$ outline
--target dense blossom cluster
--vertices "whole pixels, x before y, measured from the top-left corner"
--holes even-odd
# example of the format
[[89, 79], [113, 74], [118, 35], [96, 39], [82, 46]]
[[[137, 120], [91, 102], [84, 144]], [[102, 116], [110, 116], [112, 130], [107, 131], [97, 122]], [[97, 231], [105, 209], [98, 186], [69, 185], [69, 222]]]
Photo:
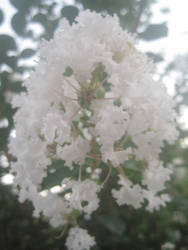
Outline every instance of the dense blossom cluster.
[[[12, 171], [15, 175], [15, 182], [19, 187], [19, 196], [21, 201], [28, 199], [32, 201], [35, 209], [34, 215], [38, 217], [41, 213], [49, 218], [52, 225], [70, 227], [66, 245], [70, 250], [89, 249], [95, 244], [94, 238], [88, 234], [87, 230], [79, 228], [76, 219], [80, 214], [84, 214], [87, 220], [98, 207], [100, 202], [98, 196], [104, 186], [108, 184], [112, 175], [117, 175], [117, 185], [112, 190], [112, 196], [120, 206], [126, 204], [138, 208], [145, 206], [147, 210], [152, 211], [164, 205], [171, 198], [166, 194], [162, 193], [165, 187], [165, 182], [169, 180], [171, 172], [170, 168], [164, 167], [158, 156], [165, 141], [172, 144], [178, 135], [174, 126], [174, 116], [173, 103], [160, 82], [155, 82], [152, 77], [153, 66], [146, 56], [136, 50], [134, 37], [120, 28], [117, 17], [103, 16], [87, 11], [83, 11], [72, 26], [64, 19], [53, 40], [43, 42], [40, 49], [40, 61], [35, 71], [25, 83], [28, 92], [14, 98], [13, 105], [19, 108], [15, 116], [16, 138], [10, 138], [10, 152], [17, 157], [17, 161], [12, 164]], [[63, 171], [61, 183], [57, 183], [61, 189], [57, 194], [49, 190], [44, 190], [44, 180], [50, 181], [50, 177], [58, 170], [53, 166], [58, 161]], [[139, 176], [135, 175], [139, 172]]]

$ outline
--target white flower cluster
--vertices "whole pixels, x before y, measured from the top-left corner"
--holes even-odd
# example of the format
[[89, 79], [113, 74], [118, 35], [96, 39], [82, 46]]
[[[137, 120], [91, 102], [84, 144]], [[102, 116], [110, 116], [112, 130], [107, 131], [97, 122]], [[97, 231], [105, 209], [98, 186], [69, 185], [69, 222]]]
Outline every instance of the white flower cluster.
[[91, 237], [87, 232], [87, 230], [82, 229], [78, 227], [77, 227], [70, 229], [69, 235], [66, 242], [66, 246], [71, 250], [89, 250], [95, 243], [94, 237]]
[[[177, 132], [174, 126], [174, 116], [173, 103], [160, 82], [155, 82], [152, 77], [153, 66], [146, 56], [136, 50], [134, 38], [120, 27], [117, 17], [105, 16], [87, 11], [83, 11], [71, 27], [65, 19], [52, 40], [43, 42], [40, 49], [40, 61], [35, 71], [25, 83], [28, 92], [14, 98], [13, 105], [19, 109], [15, 115], [16, 138], [10, 138], [10, 152], [17, 157], [17, 161], [12, 164], [12, 171], [15, 175], [15, 182], [19, 187], [19, 196], [21, 201], [28, 199], [32, 201], [35, 209], [34, 215], [38, 217], [41, 213], [49, 218], [53, 226], [77, 225], [70, 230], [66, 244], [69, 250], [90, 249], [95, 243], [94, 238], [89, 235], [86, 230], [79, 228], [76, 221], [79, 214], [84, 214], [88, 219], [99, 206], [98, 194], [101, 190], [110, 180], [111, 175], [117, 175], [119, 179], [117, 186], [112, 191], [112, 195], [120, 206], [126, 204], [138, 208], [146, 204], [146, 209], [152, 211], [164, 205], [169, 199], [168, 195], [161, 193], [170, 177], [171, 169], [164, 167], [159, 157], [164, 142], [173, 143], [177, 136]], [[49, 190], [45, 190], [47, 195], [42, 195], [44, 191], [44, 180], [50, 183], [50, 178], [58, 170], [53, 166], [57, 162], [61, 163], [58, 178], [62, 182], [55, 184], [60, 186], [61, 191], [55, 194]], [[139, 178], [134, 178], [137, 172], [141, 173]]]

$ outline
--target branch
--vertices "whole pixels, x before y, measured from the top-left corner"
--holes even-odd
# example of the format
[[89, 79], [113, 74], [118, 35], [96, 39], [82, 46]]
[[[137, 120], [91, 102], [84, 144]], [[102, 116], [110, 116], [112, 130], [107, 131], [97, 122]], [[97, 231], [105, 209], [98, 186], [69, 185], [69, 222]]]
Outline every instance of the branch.
[[132, 32], [135, 33], [137, 32], [138, 26], [139, 26], [142, 15], [145, 9], [147, 4], [147, 0], [141, 0], [139, 6], [138, 15], [135, 21], [135, 25], [133, 27]]

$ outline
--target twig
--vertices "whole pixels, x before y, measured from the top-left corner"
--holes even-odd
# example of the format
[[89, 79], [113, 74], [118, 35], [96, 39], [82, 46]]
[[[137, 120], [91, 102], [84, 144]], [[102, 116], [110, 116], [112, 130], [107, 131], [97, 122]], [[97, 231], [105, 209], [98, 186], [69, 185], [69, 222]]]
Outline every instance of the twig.
[[126, 178], [128, 178], [125, 174], [122, 168], [120, 167], [122, 166], [119, 166], [116, 168], [117, 170], [120, 174], [122, 176]]
[[60, 235], [55, 238], [58, 239], [59, 239], [63, 237], [67, 229], [69, 222], [67, 222], [63, 230]]
[[88, 153], [88, 155], [95, 156], [101, 156], [101, 153], [97, 154], [98, 153]]
[[106, 184], [109, 179], [111, 175], [112, 170], [112, 166], [110, 165], [108, 173], [104, 181], [101, 186], [105, 186], [103, 185]]
[[82, 165], [80, 165], [79, 168], [79, 173], [78, 180], [80, 183], [82, 176]]
[[64, 95], [63, 96], [63, 97], [72, 101], [78, 101], [78, 99], [69, 97]]
[[118, 98], [114, 97], [104, 97], [106, 98], [102, 98], [102, 100], [116, 100]]
[[123, 149], [123, 145], [124, 145], [128, 137], [128, 133], [127, 133], [122, 141], [119, 146], [120, 149]]
[[67, 83], [77, 92], [80, 92], [80, 90], [73, 85], [68, 79], [66, 79]]
[[72, 122], [72, 119], [75, 118], [73, 117], [77, 115], [80, 110], [80, 108], [79, 108], [73, 113], [74, 114], [70, 117], [69, 122]]
[[101, 158], [98, 158], [93, 156], [89, 154], [87, 154], [87, 157], [92, 159], [101, 161]]

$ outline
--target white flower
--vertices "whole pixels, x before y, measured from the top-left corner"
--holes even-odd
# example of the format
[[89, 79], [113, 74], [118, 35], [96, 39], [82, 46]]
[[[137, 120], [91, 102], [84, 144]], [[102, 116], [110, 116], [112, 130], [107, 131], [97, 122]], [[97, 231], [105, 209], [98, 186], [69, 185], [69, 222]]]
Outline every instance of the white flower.
[[94, 237], [90, 236], [87, 231], [87, 230], [82, 229], [78, 227], [76, 227], [71, 229], [70, 228], [69, 234], [66, 241], [66, 246], [67, 246], [69, 250], [89, 250], [93, 245], [94, 247], [95, 243]]
[[41, 134], [44, 135], [45, 140], [50, 144], [54, 142], [61, 144], [70, 140], [70, 126], [66, 121], [62, 119], [62, 116], [63, 114], [56, 112], [51, 112], [46, 115], [43, 122], [43, 126], [41, 130]]
[[117, 167], [122, 163], [128, 160], [129, 159], [129, 155], [132, 155], [133, 152], [131, 148], [127, 148], [126, 150], [117, 151], [113, 152], [114, 151], [108, 151], [103, 154], [103, 157], [104, 161], [109, 160], [113, 163], [114, 167]]
[[175, 245], [174, 244], [170, 242], [165, 242], [167, 243], [163, 244], [161, 249], [164, 250], [171, 250], [175, 249]]
[[112, 190], [112, 194], [113, 196], [116, 200], [119, 206], [120, 205], [125, 205], [123, 204], [131, 205], [135, 208], [137, 208], [141, 207], [141, 203], [143, 202], [143, 196], [141, 187], [138, 184], [134, 185], [133, 184], [131, 181], [124, 177], [120, 176], [119, 177], [119, 183], [121, 186], [122, 187], [118, 190]]
[[56, 151], [58, 158], [65, 160], [67, 164], [71, 169], [72, 167], [72, 163], [75, 162], [81, 164], [83, 164], [87, 153], [88, 153], [90, 145], [88, 140], [83, 140], [83, 138], [79, 137], [76, 139], [71, 141], [73, 142], [70, 145], [68, 144], [62, 147], [63, 146], [58, 145], [57, 147], [57, 151]]
[[143, 196], [148, 202], [148, 206], [147, 204], [146, 208], [148, 211], [153, 212], [154, 210], [158, 210], [160, 207], [161, 206], [165, 206], [167, 201], [168, 203], [171, 200], [169, 195], [165, 194], [163, 194], [159, 196], [156, 195], [155, 191], [149, 190], [143, 190]]
[[165, 182], [169, 180], [172, 173], [172, 170], [166, 167], [165, 169], [161, 164], [161, 162], [158, 162], [152, 161], [149, 166], [144, 172], [143, 177], [142, 184], [147, 186], [148, 189], [151, 190], [155, 191], [156, 193], [164, 189], [165, 187]]
[[[164, 167], [159, 158], [164, 141], [172, 144], [178, 136], [174, 124], [175, 115], [173, 102], [166, 92], [162, 83], [154, 81], [152, 77], [153, 65], [146, 56], [137, 50], [134, 37], [120, 27], [117, 16], [105, 16], [89, 11], [82, 11], [72, 26], [64, 19], [52, 40], [48, 41], [43, 41], [40, 48], [41, 59], [36, 69], [25, 82], [27, 93], [13, 98], [13, 106], [19, 108], [14, 118], [16, 133], [16, 138], [10, 138], [10, 153], [16, 156], [18, 162], [13, 162], [11, 172], [15, 173], [15, 184], [19, 186], [19, 201], [31, 200], [35, 208], [34, 215], [38, 217], [41, 213], [48, 217], [53, 226], [66, 225], [68, 219], [75, 223], [77, 216], [84, 214], [88, 219], [99, 206], [99, 200], [98, 193], [110, 180], [111, 173], [119, 175], [119, 189], [112, 188], [112, 195], [119, 205], [131, 205], [135, 208], [139, 208], [147, 201], [146, 209], [151, 211], [165, 205], [169, 199], [168, 195], [158, 193], [164, 190], [166, 181], [170, 179], [171, 169]], [[86, 230], [78, 228], [71, 229], [66, 243], [70, 250], [86, 250], [95, 244], [93, 237], [89, 236]], [[60, 193], [56, 194], [46, 191], [44, 198], [41, 194], [44, 188], [44, 184], [52, 179], [56, 170], [59, 171], [58, 181], [54, 186], [62, 184]], [[140, 175], [138, 183], [132, 179], [125, 178], [127, 165], [128, 167], [131, 160], [133, 167], [139, 166]]]
[[65, 189], [71, 189], [71, 193], [68, 200], [69, 203], [71, 208], [77, 209], [80, 211], [82, 211], [87, 214], [86, 215], [90, 216], [92, 212], [96, 210], [97, 209], [99, 204], [99, 200], [97, 196], [97, 194], [100, 190], [100, 188], [94, 181], [86, 179], [87, 180], [81, 181], [66, 181], [66, 185]]

